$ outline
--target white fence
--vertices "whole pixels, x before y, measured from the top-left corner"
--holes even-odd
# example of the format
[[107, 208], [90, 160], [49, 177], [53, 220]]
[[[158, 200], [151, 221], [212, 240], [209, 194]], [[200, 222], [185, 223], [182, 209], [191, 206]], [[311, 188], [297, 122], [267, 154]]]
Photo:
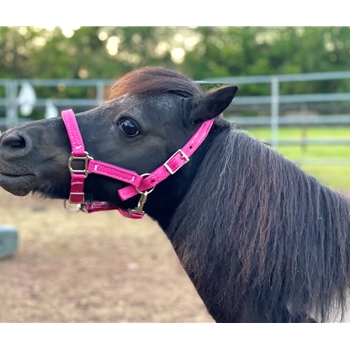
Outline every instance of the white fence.
[[[346, 92], [339, 93], [335, 92], [326, 93], [285, 95], [280, 95], [280, 83], [286, 83], [318, 81], [322, 80], [327, 81], [343, 79], [350, 79], [350, 71], [344, 72], [316, 73], [285, 75], [234, 77], [212, 78], [197, 82], [201, 84], [230, 84], [240, 86], [246, 84], [270, 84], [270, 95], [264, 96], [237, 96], [225, 117], [244, 128], [254, 126], [269, 126], [271, 130], [271, 139], [263, 141], [270, 143], [272, 147], [276, 148], [280, 145], [323, 144], [331, 145], [350, 144], [350, 139], [310, 139], [288, 140], [279, 138], [279, 127], [283, 125], [350, 125], [350, 104], [343, 106], [342, 113], [321, 115], [316, 113], [308, 114], [310, 111], [293, 115], [293, 111], [300, 111], [305, 104], [310, 103], [317, 105], [334, 102], [350, 102], [350, 93]], [[0, 86], [4, 92], [4, 97], [0, 101], [0, 127], [9, 128], [29, 120], [19, 116], [19, 106], [18, 95], [21, 87], [26, 81], [34, 88], [42, 87], [61, 88], [78, 87], [93, 88], [95, 92], [94, 98], [82, 99], [52, 99], [53, 104], [59, 109], [71, 108], [84, 110], [101, 105], [105, 99], [105, 91], [116, 82], [112, 80], [20, 80], [0, 79]], [[269, 111], [266, 116], [240, 116], [237, 110], [261, 109]], [[44, 98], [36, 98], [34, 105], [35, 109], [41, 108], [45, 109], [48, 100]], [[281, 111], [287, 104], [292, 112], [291, 116], [283, 116]], [[1, 119], [1, 110], [4, 115]]]

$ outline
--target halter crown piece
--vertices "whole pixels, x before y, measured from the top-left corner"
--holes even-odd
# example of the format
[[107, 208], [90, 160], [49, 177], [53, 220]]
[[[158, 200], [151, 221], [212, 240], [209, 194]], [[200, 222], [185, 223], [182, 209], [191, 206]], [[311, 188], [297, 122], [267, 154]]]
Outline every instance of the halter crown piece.
[[[213, 124], [213, 119], [204, 122], [183, 148], [177, 151], [163, 164], [151, 173], [148, 173], [140, 175], [132, 170], [125, 169], [99, 161], [93, 159], [85, 149], [82, 137], [73, 111], [70, 109], [61, 113], [71, 145], [72, 152], [68, 162], [68, 167], [71, 173], [71, 187], [68, 203], [77, 205], [79, 210], [89, 213], [99, 211], [116, 209], [124, 216], [129, 218], [138, 219], [142, 218], [145, 213], [142, 208], [146, 202], [148, 195], [152, 192], [156, 185], [165, 180], [168, 176], [172, 175], [190, 160], [190, 156], [194, 153], [203, 142], [207, 136]], [[118, 190], [118, 196], [124, 201], [140, 193], [140, 198], [136, 208], [125, 210], [106, 202], [100, 202], [86, 203], [84, 192], [84, 181], [90, 173], [107, 176], [126, 183], [130, 185]], [[79, 161], [84, 163], [84, 170], [73, 169], [73, 161]], [[67, 209], [66, 200], [65, 205]]]

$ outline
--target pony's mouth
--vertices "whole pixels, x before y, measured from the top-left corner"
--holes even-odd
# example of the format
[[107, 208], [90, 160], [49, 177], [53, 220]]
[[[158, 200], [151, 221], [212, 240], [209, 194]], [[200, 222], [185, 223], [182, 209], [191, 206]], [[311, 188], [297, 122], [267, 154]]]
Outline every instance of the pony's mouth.
[[7, 191], [15, 195], [20, 196], [25, 196], [33, 189], [36, 179], [35, 174], [14, 174], [0, 173], [0, 187], [4, 188]]

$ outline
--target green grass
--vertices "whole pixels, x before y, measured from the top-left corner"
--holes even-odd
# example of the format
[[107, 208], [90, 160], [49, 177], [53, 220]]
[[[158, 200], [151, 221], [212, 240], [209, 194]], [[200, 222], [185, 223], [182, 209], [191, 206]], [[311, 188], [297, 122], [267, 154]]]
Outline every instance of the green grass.
[[323, 184], [335, 189], [344, 190], [350, 191], [350, 165], [337, 166], [335, 165], [303, 165], [299, 167], [307, 173], [313, 176], [319, 180]]
[[[330, 127], [306, 127], [304, 130], [308, 138], [350, 138], [350, 127]], [[279, 138], [298, 139], [302, 138], [303, 131], [302, 127], [279, 127]], [[266, 127], [262, 127], [260, 128], [249, 128], [247, 131], [259, 139], [264, 138], [268, 139], [271, 138], [271, 129]]]
[[[277, 151], [300, 166], [305, 172], [317, 178], [322, 183], [332, 188], [336, 188], [342, 190], [350, 190], [350, 165], [344, 165], [336, 164], [332, 165], [323, 163], [317, 165], [313, 164], [301, 164], [301, 160], [304, 163], [308, 161], [311, 162], [317, 160], [328, 159], [335, 162], [348, 161], [350, 164], [350, 145], [307, 145], [305, 146], [297, 145], [291, 146], [278, 146]], [[301, 127], [281, 127], [279, 130], [279, 139], [299, 140], [305, 137], [309, 139], [350, 139], [350, 127], [307, 127], [303, 131]], [[250, 128], [245, 131], [254, 137], [263, 141], [269, 141], [271, 138], [271, 129], [267, 128]]]

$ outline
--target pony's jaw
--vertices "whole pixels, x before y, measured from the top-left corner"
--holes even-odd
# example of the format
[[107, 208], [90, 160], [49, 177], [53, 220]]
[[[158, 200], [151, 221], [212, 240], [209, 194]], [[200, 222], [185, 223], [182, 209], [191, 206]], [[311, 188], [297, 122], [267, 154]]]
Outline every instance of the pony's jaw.
[[32, 174], [19, 175], [2, 174], [0, 171], [0, 186], [4, 188], [7, 191], [17, 196], [25, 196], [34, 188], [36, 181], [36, 177]]

